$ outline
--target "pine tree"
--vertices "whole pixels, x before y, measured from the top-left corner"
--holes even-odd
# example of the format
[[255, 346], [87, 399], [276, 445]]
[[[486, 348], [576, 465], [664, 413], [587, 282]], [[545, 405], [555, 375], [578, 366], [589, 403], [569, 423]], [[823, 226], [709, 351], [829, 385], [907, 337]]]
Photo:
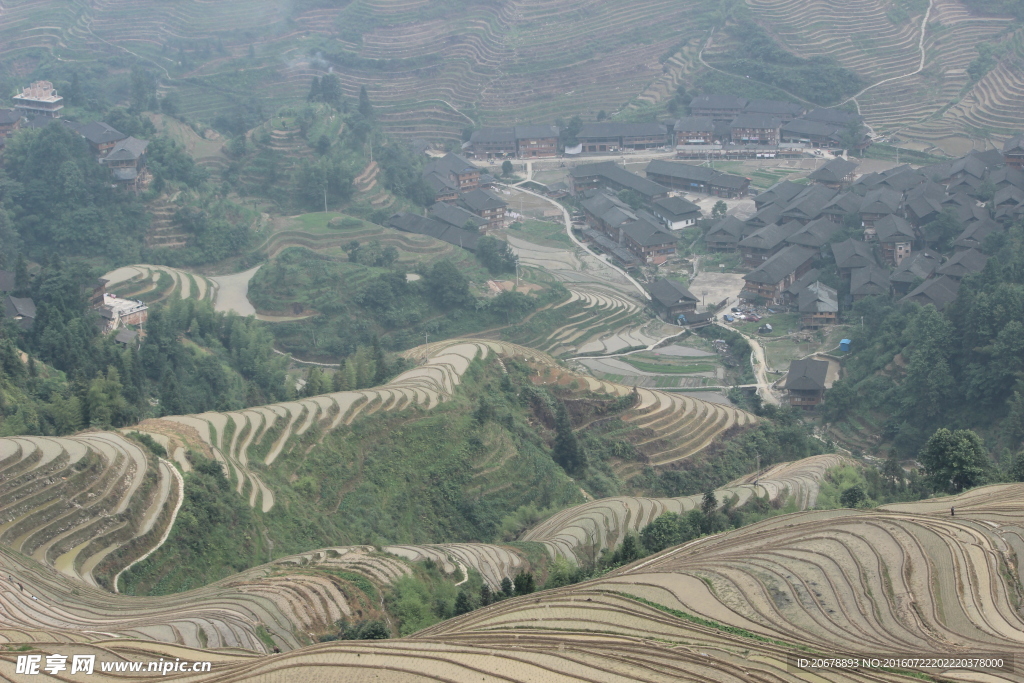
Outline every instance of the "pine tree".
[[455, 615], [461, 615], [473, 611], [474, 607], [468, 594], [465, 590], [461, 590], [458, 595], [455, 602], [454, 609]]
[[369, 99], [365, 85], [360, 87], [358, 111], [363, 117], [368, 119], [373, 117], [373, 108]]
[[558, 401], [556, 407], [556, 435], [553, 450], [555, 460], [568, 474], [579, 474], [586, 466], [586, 457], [572, 429], [563, 403]]
[[516, 595], [526, 595], [532, 593], [536, 590], [534, 577], [532, 573], [524, 570], [519, 572], [514, 578], [513, 583]]
[[481, 587], [480, 592], [480, 606], [486, 606], [491, 604], [493, 600], [492, 592], [489, 585], [485, 582]]
[[705, 517], [709, 517], [718, 509], [718, 501], [713, 490], [709, 490], [704, 493], [701, 504], [701, 511], [704, 513]]
[[314, 102], [318, 102], [323, 100], [323, 93], [320, 78], [314, 76], [312, 80], [310, 90], [307, 96], [307, 101]]
[[514, 586], [512, 581], [508, 576], [502, 578], [501, 585], [501, 589], [500, 593], [501, 597], [512, 597], [514, 594]]

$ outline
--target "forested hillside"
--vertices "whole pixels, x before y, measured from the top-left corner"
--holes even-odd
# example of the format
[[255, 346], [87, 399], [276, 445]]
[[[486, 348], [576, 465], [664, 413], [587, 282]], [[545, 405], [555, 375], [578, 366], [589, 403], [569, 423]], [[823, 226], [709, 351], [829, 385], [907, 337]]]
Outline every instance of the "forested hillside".
[[851, 318], [864, 324], [851, 329], [854, 351], [844, 363], [847, 375], [826, 394], [824, 417], [833, 421], [852, 419], [861, 409], [884, 417], [881, 437], [891, 444], [902, 458], [912, 458], [938, 427], [973, 429], [982, 434], [997, 463], [1005, 468], [1024, 445], [1024, 224], [1014, 224], [1005, 240], [993, 246], [991, 257], [982, 273], [965, 278], [955, 302], [943, 312], [875, 297], [856, 303]]

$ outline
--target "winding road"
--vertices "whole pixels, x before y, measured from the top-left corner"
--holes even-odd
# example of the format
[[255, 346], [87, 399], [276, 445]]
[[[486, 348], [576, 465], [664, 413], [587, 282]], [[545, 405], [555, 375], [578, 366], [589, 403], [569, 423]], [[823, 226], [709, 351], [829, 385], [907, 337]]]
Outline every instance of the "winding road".
[[768, 381], [766, 356], [763, 348], [757, 340], [716, 320], [715, 324], [738, 334], [746, 340], [751, 349], [751, 364], [757, 383], [757, 391], [763, 401], [776, 405], [781, 405], [780, 401], [773, 393], [771, 389], [772, 383]]

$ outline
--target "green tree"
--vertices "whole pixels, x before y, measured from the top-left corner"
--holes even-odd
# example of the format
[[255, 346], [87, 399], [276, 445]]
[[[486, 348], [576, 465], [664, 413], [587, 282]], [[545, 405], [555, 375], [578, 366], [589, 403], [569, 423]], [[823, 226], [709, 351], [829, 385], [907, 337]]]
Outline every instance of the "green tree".
[[514, 172], [514, 168], [513, 163], [509, 160], [505, 160], [502, 164], [502, 175], [507, 177], [512, 175]]
[[370, 101], [365, 85], [360, 87], [358, 111], [364, 118], [369, 119], [373, 117], [373, 107]]
[[471, 599], [468, 593], [464, 590], [460, 590], [457, 596], [454, 607], [454, 612], [456, 616], [458, 615], [465, 614], [474, 610], [474, 607]]
[[982, 439], [971, 430], [958, 430], [952, 431], [946, 428], [940, 428], [932, 436], [921, 451], [919, 456], [933, 489], [937, 491], [956, 493], [983, 483], [986, 475], [987, 455]]
[[612, 564], [617, 565], [627, 564], [643, 557], [645, 553], [643, 547], [634, 533], [628, 532], [623, 539], [622, 543], [615, 551], [612, 556]]
[[718, 501], [714, 491], [713, 490], [709, 490], [704, 493], [701, 503], [701, 510], [705, 517], [709, 517], [718, 509]]
[[442, 259], [434, 264], [424, 277], [423, 280], [433, 302], [443, 309], [464, 308], [472, 305], [473, 297], [469, 290], [469, 281], [459, 268], [448, 259]]
[[526, 595], [532, 593], [536, 590], [535, 579], [532, 573], [522, 569], [514, 578], [513, 583], [516, 596]]
[[855, 485], [843, 490], [840, 496], [840, 504], [848, 508], [857, 508], [867, 497], [863, 488], [859, 485]]
[[500, 596], [505, 598], [513, 596], [515, 591], [513, 581], [507, 576], [502, 578], [500, 585]]
[[668, 547], [684, 542], [690, 539], [684, 538], [687, 525], [683, 517], [677, 513], [667, 512], [662, 514], [641, 531], [641, 540], [645, 548], [651, 552], [659, 552]]
[[580, 475], [586, 466], [586, 455], [573, 430], [563, 403], [559, 400], [556, 405], [555, 420], [556, 435], [553, 447], [554, 460], [570, 475]]
[[711, 216], [714, 220], [725, 218], [727, 213], [728, 208], [725, 202], [721, 200], [718, 200], [713, 207]]
[[312, 80], [309, 92], [307, 96], [307, 101], [312, 102], [323, 101], [323, 93], [320, 78], [315, 75]]
[[493, 601], [493, 597], [491, 589], [489, 585], [485, 581], [480, 590], [480, 606], [485, 606], [490, 605]]

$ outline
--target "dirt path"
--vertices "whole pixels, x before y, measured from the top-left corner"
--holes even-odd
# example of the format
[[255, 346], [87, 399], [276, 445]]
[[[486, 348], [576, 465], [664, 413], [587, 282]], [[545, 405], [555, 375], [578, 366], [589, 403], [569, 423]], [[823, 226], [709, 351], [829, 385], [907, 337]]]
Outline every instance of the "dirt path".
[[735, 332], [744, 338], [748, 343], [752, 352], [751, 364], [757, 381], [758, 393], [763, 400], [776, 405], [780, 405], [780, 401], [773, 393], [771, 389], [771, 382], [768, 381], [767, 376], [766, 356], [763, 348], [759, 342], [753, 338], [721, 323], [716, 321], [716, 325]]
[[612, 264], [597, 254], [592, 251], [582, 242], [578, 240], [572, 232], [571, 225], [571, 218], [567, 209], [561, 204], [554, 200], [532, 191], [519, 187], [514, 188], [521, 192], [531, 195], [549, 203], [561, 211], [566, 233], [575, 245], [593, 257], [604, 266], [616, 271], [630, 282], [640, 293], [645, 300], [649, 301], [651, 298], [642, 285], [622, 269]]

